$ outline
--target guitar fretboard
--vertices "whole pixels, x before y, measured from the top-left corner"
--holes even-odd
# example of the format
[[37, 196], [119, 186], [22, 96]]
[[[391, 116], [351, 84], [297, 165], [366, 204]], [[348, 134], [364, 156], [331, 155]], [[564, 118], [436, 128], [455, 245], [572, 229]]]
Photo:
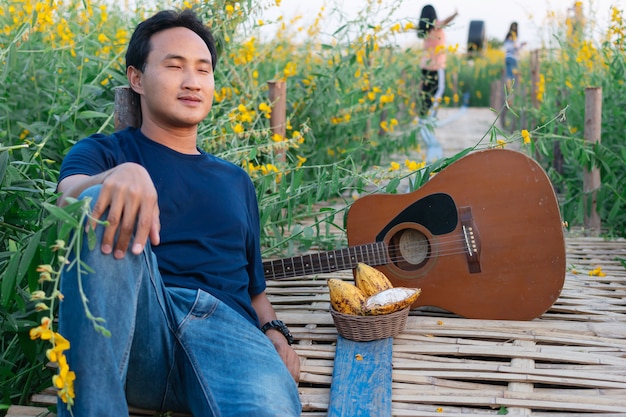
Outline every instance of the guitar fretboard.
[[265, 279], [280, 279], [340, 271], [355, 268], [359, 262], [365, 263], [372, 266], [387, 264], [389, 262], [385, 242], [378, 242], [325, 252], [310, 254], [289, 258], [265, 261], [263, 264]]

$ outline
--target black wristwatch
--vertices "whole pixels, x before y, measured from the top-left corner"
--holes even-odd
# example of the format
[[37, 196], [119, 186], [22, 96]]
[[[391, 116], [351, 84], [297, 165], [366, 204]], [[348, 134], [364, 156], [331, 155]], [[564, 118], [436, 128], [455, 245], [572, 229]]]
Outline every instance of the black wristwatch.
[[284, 335], [289, 345], [293, 345], [294, 339], [288, 328], [283, 321], [279, 320], [272, 320], [261, 327], [261, 331], [265, 334], [267, 330], [273, 329], [277, 330]]

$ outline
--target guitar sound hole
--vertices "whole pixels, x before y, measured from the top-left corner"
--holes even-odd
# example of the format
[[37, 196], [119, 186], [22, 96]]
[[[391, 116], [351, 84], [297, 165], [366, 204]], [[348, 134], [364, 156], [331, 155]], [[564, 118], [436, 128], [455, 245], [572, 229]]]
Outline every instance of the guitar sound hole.
[[427, 262], [430, 251], [430, 244], [427, 237], [420, 231], [413, 229], [403, 229], [397, 233], [391, 238], [389, 247], [392, 261], [396, 266], [404, 270], [415, 270], [420, 268]]

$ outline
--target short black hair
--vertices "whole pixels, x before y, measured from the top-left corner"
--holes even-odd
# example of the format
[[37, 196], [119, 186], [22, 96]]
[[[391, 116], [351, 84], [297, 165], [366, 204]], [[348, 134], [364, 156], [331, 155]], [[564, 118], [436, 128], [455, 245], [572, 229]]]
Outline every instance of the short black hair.
[[198, 35], [205, 42], [210, 52], [214, 71], [217, 64], [217, 54], [216, 43], [210, 30], [190, 8], [179, 12], [171, 10], [160, 11], [151, 17], [138, 24], [129, 42], [126, 54], [126, 68], [132, 66], [143, 72], [145, 68], [147, 58], [151, 50], [151, 45], [150, 41], [152, 36], [157, 33], [171, 28], [182, 27], [189, 29]]

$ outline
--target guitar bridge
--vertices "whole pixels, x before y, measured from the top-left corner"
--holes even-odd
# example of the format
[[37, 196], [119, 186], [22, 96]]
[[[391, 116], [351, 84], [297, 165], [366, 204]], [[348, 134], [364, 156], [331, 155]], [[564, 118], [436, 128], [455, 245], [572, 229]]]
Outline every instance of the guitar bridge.
[[471, 273], [477, 273], [481, 272], [480, 257], [480, 240], [477, 227], [476, 229], [471, 211], [471, 206], [459, 207], [460, 219], [464, 242], [465, 250], [470, 274]]

